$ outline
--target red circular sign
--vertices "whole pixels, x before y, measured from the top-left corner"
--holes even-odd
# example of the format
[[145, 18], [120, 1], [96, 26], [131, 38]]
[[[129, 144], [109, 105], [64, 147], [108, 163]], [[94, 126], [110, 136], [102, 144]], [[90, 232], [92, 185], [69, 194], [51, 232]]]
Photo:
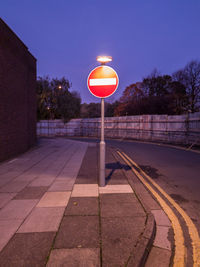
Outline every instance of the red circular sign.
[[101, 98], [105, 98], [110, 96], [115, 92], [117, 88], [119, 83], [119, 79], [117, 74], [113, 68], [106, 66], [99, 66], [92, 70], [89, 75], [87, 81], [87, 85], [90, 92], [95, 96]]

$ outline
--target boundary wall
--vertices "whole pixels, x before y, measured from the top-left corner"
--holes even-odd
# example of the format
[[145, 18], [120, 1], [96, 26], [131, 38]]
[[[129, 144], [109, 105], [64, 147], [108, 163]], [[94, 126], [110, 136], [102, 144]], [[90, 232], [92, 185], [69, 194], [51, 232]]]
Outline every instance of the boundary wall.
[[[200, 145], [200, 112], [196, 113], [176, 116], [160, 115], [144, 115], [134, 116], [112, 117], [105, 118], [105, 137], [110, 138], [117, 138], [138, 140], [158, 142], [191, 145]], [[72, 119], [69, 123], [64, 123], [60, 120], [44, 120], [37, 123], [37, 132], [38, 136], [47, 136], [51, 137], [58, 136], [63, 136], [100, 137], [100, 128], [101, 118], [93, 118], [91, 119]]]
[[24, 152], [36, 143], [36, 122], [37, 124], [36, 115], [36, 60], [30, 53], [25, 45], [17, 36], [6, 24], [1, 18], [0, 21], [0, 162]]

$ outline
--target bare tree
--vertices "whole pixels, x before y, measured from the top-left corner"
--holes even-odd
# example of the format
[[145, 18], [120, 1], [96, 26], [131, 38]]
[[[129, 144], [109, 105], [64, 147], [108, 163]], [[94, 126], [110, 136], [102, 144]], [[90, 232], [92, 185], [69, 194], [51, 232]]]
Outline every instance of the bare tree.
[[189, 110], [193, 113], [194, 112], [199, 111], [200, 107], [200, 62], [196, 60], [188, 63], [185, 67], [185, 68], [178, 71], [173, 74], [173, 79], [180, 82], [185, 86], [187, 94], [189, 99], [188, 110]]

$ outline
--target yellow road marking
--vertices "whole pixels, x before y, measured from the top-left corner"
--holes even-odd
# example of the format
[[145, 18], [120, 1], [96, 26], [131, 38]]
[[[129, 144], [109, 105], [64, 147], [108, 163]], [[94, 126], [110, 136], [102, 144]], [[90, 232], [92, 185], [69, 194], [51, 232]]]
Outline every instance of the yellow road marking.
[[191, 239], [193, 251], [193, 266], [195, 267], [199, 267], [200, 265], [200, 238], [197, 229], [194, 224], [190, 218], [182, 208], [165, 192], [158, 184], [154, 182], [152, 178], [147, 175], [135, 162], [124, 153], [122, 152], [127, 159], [137, 168], [138, 168], [143, 175], [161, 192], [176, 209], [181, 215], [185, 221], [186, 224], [188, 228], [190, 237]]
[[174, 266], [177, 267], [184, 267], [185, 257], [185, 250], [183, 233], [178, 219], [172, 210], [167, 204], [159, 195], [150, 185], [140, 174], [140, 173], [135, 170], [128, 160], [123, 154], [118, 151], [117, 152], [122, 158], [131, 168], [132, 170], [137, 176], [141, 181], [149, 190], [156, 198], [165, 212], [169, 218], [172, 224], [172, 226], [174, 230], [175, 250], [174, 259]]

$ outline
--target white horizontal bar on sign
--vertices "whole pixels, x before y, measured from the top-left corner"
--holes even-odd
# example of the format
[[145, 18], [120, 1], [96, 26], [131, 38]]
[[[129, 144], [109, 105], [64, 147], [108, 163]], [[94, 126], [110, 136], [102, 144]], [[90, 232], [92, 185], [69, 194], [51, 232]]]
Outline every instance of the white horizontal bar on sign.
[[90, 86], [95, 86], [110, 85], [116, 85], [117, 81], [116, 82], [116, 78], [102, 78], [98, 79], [90, 79], [89, 82]]

